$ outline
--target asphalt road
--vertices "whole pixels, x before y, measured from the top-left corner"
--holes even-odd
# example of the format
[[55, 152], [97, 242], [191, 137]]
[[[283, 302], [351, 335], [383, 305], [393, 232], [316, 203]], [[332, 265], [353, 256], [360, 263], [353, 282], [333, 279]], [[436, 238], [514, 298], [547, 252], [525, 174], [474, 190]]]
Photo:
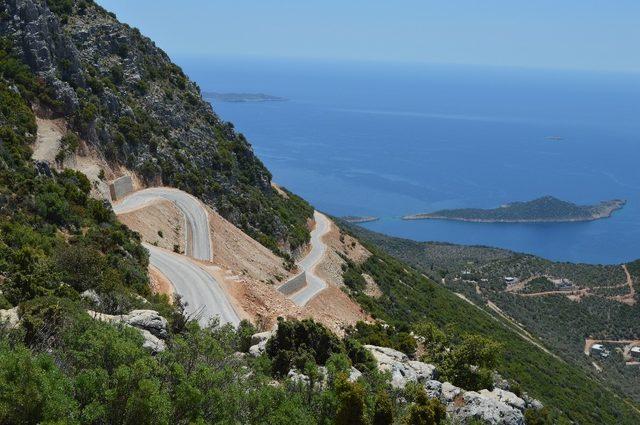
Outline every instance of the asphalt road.
[[221, 324], [231, 323], [235, 326], [239, 325], [240, 320], [219, 282], [198, 265], [184, 256], [147, 244], [143, 244], [150, 251], [150, 262], [155, 267], [171, 282], [175, 290], [187, 304], [186, 313], [196, 318], [202, 326], [206, 326], [212, 317], [219, 316]]
[[150, 188], [134, 192], [112, 206], [116, 214], [122, 214], [139, 208], [157, 199], [165, 199], [174, 202], [184, 215], [186, 220], [185, 237], [186, 238], [185, 245], [187, 255], [200, 260], [210, 261], [212, 257], [212, 253], [211, 240], [209, 232], [209, 225], [208, 214], [198, 199], [184, 192], [177, 189], [158, 187], [160, 188]]
[[289, 296], [297, 305], [304, 306], [318, 293], [327, 287], [326, 282], [315, 274], [314, 268], [320, 261], [326, 250], [326, 244], [322, 241], [322, 237], [328, 232], [330, 227], [328, 218], [315, 210], [314, 217], [316, 224], [315, 228], [311, 233], [311, 250], [304, 258], [297, 263], [298, 267], [306, 272], [307, 285], [299, 291]]
[[[145, 243], [144, 246], [150, 251], [150, 263], [160, 271], [171, 283], [175, 290], [187, 304], [186, 312], [197, 318], [200, 324], [204, 326], [208, 324], [211, 318], [219, 316], [221, 324], [228, 323], [238, 325], [240, 320], [231, 303], [225, 291], [217, 280], [189, 258]], [[166, 199], [174, 202], [184, 215], [186, 223], [186, 246], [187, 255], [200, 260], [210, 261], [212, 257], [212, 250], [207, 212], [198, 199], [180, 190], [168, 188], [151, 188], [132, 193], [112, 206], [117, 215], [134, 210], [158, 199]]]

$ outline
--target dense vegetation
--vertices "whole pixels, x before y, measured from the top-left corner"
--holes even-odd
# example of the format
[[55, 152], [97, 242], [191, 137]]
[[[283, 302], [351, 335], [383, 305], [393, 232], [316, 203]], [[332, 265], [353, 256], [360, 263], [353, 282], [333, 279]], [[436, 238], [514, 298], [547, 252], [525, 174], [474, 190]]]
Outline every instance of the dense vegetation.
[[[504, 353], [504, 357], [495, 368], [505, 377], [517, 382], [531, 394], [556, 411], [562, 417], [580, 423], [636, 423], [638, 419], [633, 402], [622, 399], [596, 378], [577, 365], [565, 362], [545, 353], [518, 335], [512, 324], [499, 317], [492, 316], [489, 312], [461, 300], [447, 289], [435, 283], [424, 275], [385, 253], [374, 245], [366, 244], [367, 248], [375, 254], [362, 265], [350, 265], [352, 275], [366, 273], [374, 279], [384, 294], [381, 298], [372, 299], [356, 288], [350, 290], [351, 294], [377, 318], [398, 326], [414, 326], [420, 322], [429, 321], [446, 330], [446, 335], [480, 334], [500, 344]], [[426, 253], [424, 244], [387, 237], [367, 231], [359, 227], [342, 223], [343, 228], [364, 240], [369, 238], [384, 247], [383, 241], [389, 240], [390, 252], [402, 256], [402, 252], [395, 251], [400, 246], [417, 246], [404, 258], [424, 257]], [[549, 311], [545, 312], [554, 320], [558, 318]], [[422, 268], [423, 273], [429, 273], [432, 268]], [[493, 257], [500, 254], [492, 252], [486, 255]], [[569, 333], [572, 321], [566, 327]]]
[[[596, 375], [591, 359], [585, 357], [583, 353], [586, 338], [634, 340], [640, 337], [640, 329], [637, 318], [640, 314], [640, 306], [625, 304], [606, 298], [629, 293], [624, 270], [620, 265], [597, 265], [554, 262], [538, 257], [495, 248], [457, 245], [431, 242], [418, 242], [387, 236], [353, 227], [354, 231], [391, 254], [413, 265], [439, 283], [444, 277], [447, 287], [482, 305], [489, 299], [531, 332], [541, 338], [543, 342], [562, 358], [579, 365], [589, 374], [600, 380], [604, 378], [610, 386], [638, 401], [640, 397], [637, 384], [640, 373], [636, 367], [625, 366], [623, 361], [598, 361], [604, 372]], [[505, 288], [504, 276], [513, 276], [523, 279], [533, 276], [550, 276], [567, 279], [579, 288], [591, 288], [590, 295], [582, 299], [579, 303], [571, 301], [563, 295], [527, 298], [504, 292]], [[529, 282], [521, 292], [537, 292], [553, 288], [548, 279], [542, 277]], [[640, 277], [639, 260], [626, 265], [632, 277], [636, 291]], [[472, 282], [477, 282], [483, 293], [478, 294]]]

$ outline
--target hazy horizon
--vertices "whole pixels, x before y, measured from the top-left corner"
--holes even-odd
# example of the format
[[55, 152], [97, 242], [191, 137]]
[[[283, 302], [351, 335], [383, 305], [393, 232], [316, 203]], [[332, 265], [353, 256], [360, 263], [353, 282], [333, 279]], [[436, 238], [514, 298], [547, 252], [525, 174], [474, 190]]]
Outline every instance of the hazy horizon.
[[640, 56], [632, 54], [640, 38], [640, 29], [635, 18], [640, 15], [640, 2], [618, 1], [614, 7], [604, 2], [571, 0], [560, 3], [546, 0], [529, 4], [493, 0], [479, 4], [470, 0], [451, 3], [410, 0], [392, 3], [358, 0], [344, 4], [335, 0], [300, 2], [285, 0], [276, 4], [251, 0], [245, 2], [185, 0], [177, 10], [174, 2], [163, 0], [139, 0], [134, 3], [121, 0], [98, 0], [101, 5], [117, 14], [119, 19], [140, 29], [173, 57], [238, 57], [301, 60], [345, 61], [474, 65], [504, 67], [631, 72], [640, 73]]

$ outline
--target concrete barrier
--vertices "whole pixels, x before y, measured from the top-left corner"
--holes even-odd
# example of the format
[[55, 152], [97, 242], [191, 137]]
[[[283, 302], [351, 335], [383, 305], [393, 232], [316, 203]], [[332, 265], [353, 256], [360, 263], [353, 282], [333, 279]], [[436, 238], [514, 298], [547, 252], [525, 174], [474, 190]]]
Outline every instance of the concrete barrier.
[[133, 184], [131, 176], [124, 176], [114, 180], [114, 181], [110, 183], [109, 188], [110, 192], [111, 200], [114, 201], [118, 200], [124, 197], [133, 191]]
[[296, 292], [304, 288], [307, 284], [306, 276], [306, 272], [304, 271], [287, 281], [279, 287], [278, 286], [278, 291], [282, 293], [287, 296]]

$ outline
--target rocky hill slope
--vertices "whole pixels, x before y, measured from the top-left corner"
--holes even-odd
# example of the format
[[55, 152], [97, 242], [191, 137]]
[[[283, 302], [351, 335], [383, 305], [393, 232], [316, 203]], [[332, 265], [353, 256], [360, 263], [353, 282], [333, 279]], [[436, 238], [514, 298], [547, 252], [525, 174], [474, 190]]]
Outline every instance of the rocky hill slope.
[[254, 153], [244, 136], [235, 131], [232, 124], [221, 121], [213, 111], [209, 103], [202, 99], [199, 88], [149, 39], [141, 35], [139, 31], [117, 21], [116, 17], [90, 1], [49, 0], [48, 5], [38, 0], [6, 0], [0, 7], [0, 36], [12, 42], [13, 50], [50, 89], [53, 103], [37, 105], [38, 114], [65, 118], [74, 132], [98, 151], [110, 162], [124, 165], [151, 185], [163, 184], [180, 188], [199, 197], [211, 205], [226, 218], [271, 249], [285, 253], [293, 252], [308, 241], [307, 218], [312, 215], [312, 209], [297, 196], [279, 197], [271, 185], [271, 175]]
[[[149, 184], [175, 185], [200, 196], [253, 237], [275, 250], [293, 250], [307, 239], [306, 221], [313, 209], [292, 194], [272, 192], [269, 176], [244, 139], [216, 117], [199, 96], [198, 89], [149, 41], [88, 0], [7, 0], [0, 4], [0, 308], [0, 423], [115, 423], [134, 424], [238, 423], [343, 424], [442, 423], [448, 418], [470, 423], [482, 420], [492, 423], [638, 423], [638, 408], [579, 369], [547, 355], [514, 332], [512, 324], [496, 319], [373, 246], [362, 247], [342, 229], [332, 230], [330, 256], [337, 261], [320, 265], [320, 272], [377, 322], [348, 327], [341, 338], [313, 320], [279, 320], [277, 330], [260, 339], [265, 324], [242, 322], [237, 329], [212, 325], [204, 328], [186, 318], [180, 301], [152, 293], [147, 272], [148, 256], [139, 236], [117, 221], [110, 207], [91, 196], [91, 183], [81, 172], [54, 169], [32, 160], [29, 146], [36, 142], [36, 114], [61, 120], [72, 129], [63, 152], [88, 143], [106, 159], [134, 171]], [[328, 303], [318, 297], [318, 312], [325, 315]], [[546, 410], [523, 393], [523, 388], [547, 406]]]

